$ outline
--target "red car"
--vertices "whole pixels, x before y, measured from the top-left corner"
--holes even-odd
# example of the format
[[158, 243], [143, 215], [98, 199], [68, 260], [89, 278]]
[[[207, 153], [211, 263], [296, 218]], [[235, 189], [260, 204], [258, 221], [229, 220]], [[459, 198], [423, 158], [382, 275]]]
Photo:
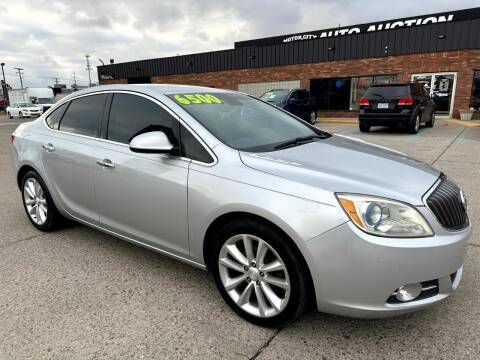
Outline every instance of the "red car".
[[0, 99], [0, 110], [4, 111], [8, 105], [6, 99]]

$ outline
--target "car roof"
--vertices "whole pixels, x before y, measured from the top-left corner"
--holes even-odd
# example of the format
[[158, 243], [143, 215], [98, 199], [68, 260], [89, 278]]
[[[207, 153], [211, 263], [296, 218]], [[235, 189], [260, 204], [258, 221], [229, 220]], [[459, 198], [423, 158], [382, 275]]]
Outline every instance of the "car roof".
[[141, 92], [143, 91], [151, 93], [152, 92], [162, 95], [169, 94], [186, 93], [209, 92], [232, 92], [230, 91], [216, 88], [208, 87], [184, 85], [170, 84], [153, 84], [147, 83], [145, 84], [120, 84], [102, 85], [89, 88], [85, 89], [75, 92], [75, 96], [91, 93], [116, 90], [137, 91]]

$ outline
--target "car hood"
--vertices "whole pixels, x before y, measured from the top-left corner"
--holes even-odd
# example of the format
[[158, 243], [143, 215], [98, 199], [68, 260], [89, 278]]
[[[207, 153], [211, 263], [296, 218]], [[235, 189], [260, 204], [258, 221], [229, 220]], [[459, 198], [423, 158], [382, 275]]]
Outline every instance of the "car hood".
[[335, 135], [329, 138], [277, 151], [264, 153], [253, 153], [241, 152], [240, 155], [243, 163], [248, 167], [321, 189], [335, 193], [340, 192], [366, 194], [404, 201], [414, 205], [423, 205], [422, 197], [436, 181], [441, 173], [428, 165], [399, 152], [376, 145], [339, 135]]

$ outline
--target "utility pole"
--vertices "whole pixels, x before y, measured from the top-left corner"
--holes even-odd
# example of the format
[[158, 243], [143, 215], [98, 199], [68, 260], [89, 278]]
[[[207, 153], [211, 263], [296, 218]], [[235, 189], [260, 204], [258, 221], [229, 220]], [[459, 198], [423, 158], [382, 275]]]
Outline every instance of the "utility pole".
[[77, 88], [76, 77], [76, 73], [74, 72], [72, 72], [72, 78], [73, 82], [72, 87], [76, 89]]
[[23, 75], [22, 71], [25, 69], [17, 67], [16, 67], [13, 69], [17, 70], [17, 73], [19, 77], [20, 81], [21, 89], [23, 89], [23, 84], [22, 75]]
[[89, 61], [90, 55], [88, 54], [85, 55], [86, 59], [86, 64], [87, 62], [86, 70], [88, 71], [89, 81], [89, 86], [90, 88], [92, 84], [91, 81], [91, 72], [92, 68], [90, 64], [90, 59]]

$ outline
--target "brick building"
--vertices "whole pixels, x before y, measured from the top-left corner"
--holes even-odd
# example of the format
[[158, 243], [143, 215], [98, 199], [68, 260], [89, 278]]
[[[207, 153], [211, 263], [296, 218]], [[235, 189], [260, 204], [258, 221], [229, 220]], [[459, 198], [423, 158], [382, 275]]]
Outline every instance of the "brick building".
[[100, 84], [117, 83], [173, 83], [199, 85], [238, 90], [258, 96], [271, 89], [299, 87], [309, 89], [316, 100], [319, 117], [357, 117], [358, 102], [370, 84], [379, 83], [417, 81], [424, 83], [437, 105], [437, 115], [459, 117], [459, 110], [480, 107], [480, 8], [475, 8], [451, 12], [419, 16], [283, 36], [237, 42], [233, 49], [172, 57], [113, 64], [98, 67], [99, 80]]

